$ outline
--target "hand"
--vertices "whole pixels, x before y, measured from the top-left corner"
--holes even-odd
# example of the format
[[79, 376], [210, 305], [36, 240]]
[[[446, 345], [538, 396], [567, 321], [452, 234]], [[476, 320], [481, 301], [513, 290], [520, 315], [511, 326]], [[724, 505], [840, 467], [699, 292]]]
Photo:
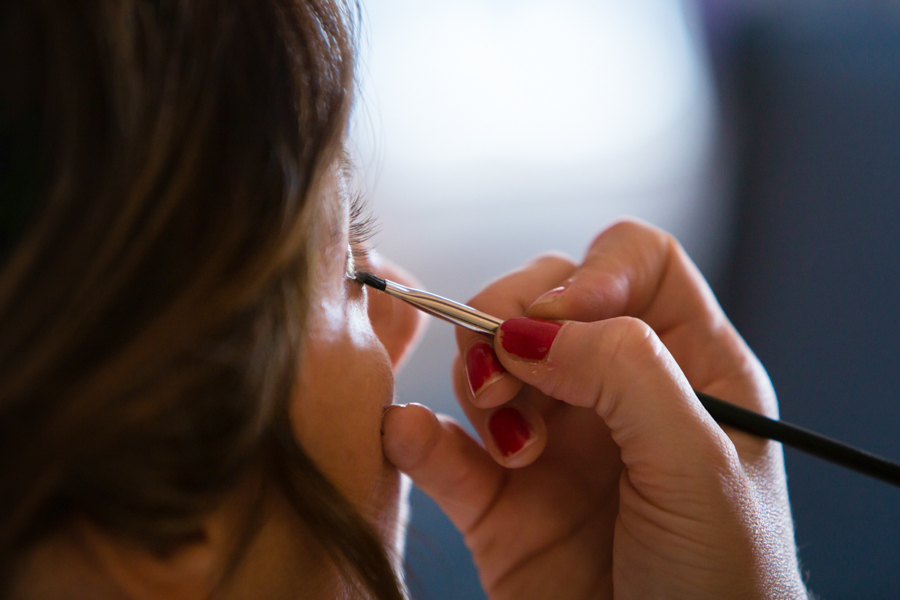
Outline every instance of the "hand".
[[438, 503], [464, 535], [490, 599], [605, 598], [806, 598], [798, 570], [780, 446], [733, 431], [723, 431], [701, 407], [691, 387], [774, 417], [777, 403], [765, 372], [727, 320], [698, 271], [671, 236], [642, 224], [624, 221], [597, 237], [580, 266], [558, 256], [545, 256], [495, 282], [469, 302], [474, 307], [508, 320], [493, 340], [463, 330], [457, 335], [461, 356], [453, 365], [455, 389], [465, 412], [486, 445], [482, 447], [453, 422], [416, 405], [390, 410], [384, 418], [385, 455]]

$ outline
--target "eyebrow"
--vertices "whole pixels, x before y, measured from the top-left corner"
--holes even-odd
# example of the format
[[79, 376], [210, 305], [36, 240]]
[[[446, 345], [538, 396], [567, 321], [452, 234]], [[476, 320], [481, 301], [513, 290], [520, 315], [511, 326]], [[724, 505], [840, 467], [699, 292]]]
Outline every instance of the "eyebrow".
[[[339, 193], [338, 204], [336, 205], [348, 210], [349, 194], [345, 192], [350, 178], [355, 171], [355, 166], [347, 149], [345, 144], [341, 143], [336, 152], [335, 161], [340, 173], [341, 182], [344, 186], [343, 193]], [[333, 247], [340, 245], [344, 238], [345, 228], [344, 223], [345, 219], [338, 219], [330, 226], [330, 243]], [[345, 214], [342, 209], [340, 214]]]
[[337, 153], [336, 159], [342, 175], [347, 182], [357, 170], [357, 169], [344, 143], [341, 143]]

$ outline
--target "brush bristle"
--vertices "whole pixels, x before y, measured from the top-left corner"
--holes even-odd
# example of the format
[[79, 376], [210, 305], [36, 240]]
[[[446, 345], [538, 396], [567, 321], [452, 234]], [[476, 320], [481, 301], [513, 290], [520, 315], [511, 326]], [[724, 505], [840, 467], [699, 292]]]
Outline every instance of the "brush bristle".
[[370, 273], [361, 271], [356, 271], [354, 275], [355, 279], [360, 283], [373, 287], [381, 291], [385, 291], [386, 287], [386, 281]]

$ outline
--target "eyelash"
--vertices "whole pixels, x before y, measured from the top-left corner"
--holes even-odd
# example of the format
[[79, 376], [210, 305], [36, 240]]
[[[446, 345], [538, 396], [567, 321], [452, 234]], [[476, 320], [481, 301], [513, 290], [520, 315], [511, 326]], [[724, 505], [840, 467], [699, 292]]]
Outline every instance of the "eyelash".
[[353, 194], [350, 200], [349, 219], [349, 244], [354, 261], [366, 260], [369, 255], [369, 247], [368, 243], [379, 231], [378, 223], [369, 206], [369, 197], [360, 192]]

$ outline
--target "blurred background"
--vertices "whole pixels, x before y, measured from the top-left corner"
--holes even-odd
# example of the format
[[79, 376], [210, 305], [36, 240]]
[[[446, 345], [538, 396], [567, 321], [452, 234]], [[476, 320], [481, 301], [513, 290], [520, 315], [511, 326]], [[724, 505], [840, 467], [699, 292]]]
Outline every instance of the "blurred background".
[[[768, 369], [779, 395], [783, 418], [894, 459], [900, 459], [900, 229], [900, 4], [892, 1], [636, 0], [462, 0], [437, 4], [407, 0], [365, 1], [360, 100], [353, 126], [355, 152], [382, 227], [376, 248], [413, 272], [430, 290], [465, 301], [488, 281], [545, 250], [559, 250], [578, 259], [595, 234], [620, 215], [634, 215], [670, 231], [679, 238], [710, 281], [731, 317]], [[811, 590], [824, 598], [900, 598], [900, 490], [785, 450], [800, 556]], [[407, 561], [410, 588], [418, 600], [483, 599], [473, 565], [460, 537], [428, 498], [414, 489]], [[397, 383], [399, 402], [419, 401], [462, 420], [447, 377], [455, 348], [450, 326], [435, 322]]]

